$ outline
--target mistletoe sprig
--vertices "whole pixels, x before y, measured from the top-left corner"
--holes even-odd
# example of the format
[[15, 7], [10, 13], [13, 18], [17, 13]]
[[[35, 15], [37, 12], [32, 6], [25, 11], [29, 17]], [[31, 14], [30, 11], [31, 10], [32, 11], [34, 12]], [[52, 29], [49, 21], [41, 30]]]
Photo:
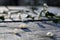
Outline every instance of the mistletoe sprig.
[[[60, 23], [60, 16], [56, 16], [55, 14], [48, 11], [45, 13], [45, 17], [51, 20], [55, 23]], [[44, 12], [44, 11], [43, 9], [40, 13], [39, 17], [37, 18], [41, 18], [42, 16], [42, 12]]]
[[57, 16], [52, 13], [48, 12], [45, 14], [45, 17], [49, 18], [48, 19], [52, 18], [54, 20], [51, 20], [55, 23], [60, 23], [60, 16]]
[[55, 23], [60, 23], [60, 16], [56, 16], [57, 17], [53, 19], [56, 19], [52, 21]]

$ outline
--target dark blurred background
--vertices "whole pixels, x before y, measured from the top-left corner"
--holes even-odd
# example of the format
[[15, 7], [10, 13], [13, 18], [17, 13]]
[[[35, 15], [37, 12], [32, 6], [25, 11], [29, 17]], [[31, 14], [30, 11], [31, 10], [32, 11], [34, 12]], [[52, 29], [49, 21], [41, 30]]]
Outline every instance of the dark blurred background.
[[50, 6], [60, 6], [60, 0], [0, 0], [0, 6], [33, 6], [31, 5], [39, 6], [43, 4], [44, 3], [46, 3]]

